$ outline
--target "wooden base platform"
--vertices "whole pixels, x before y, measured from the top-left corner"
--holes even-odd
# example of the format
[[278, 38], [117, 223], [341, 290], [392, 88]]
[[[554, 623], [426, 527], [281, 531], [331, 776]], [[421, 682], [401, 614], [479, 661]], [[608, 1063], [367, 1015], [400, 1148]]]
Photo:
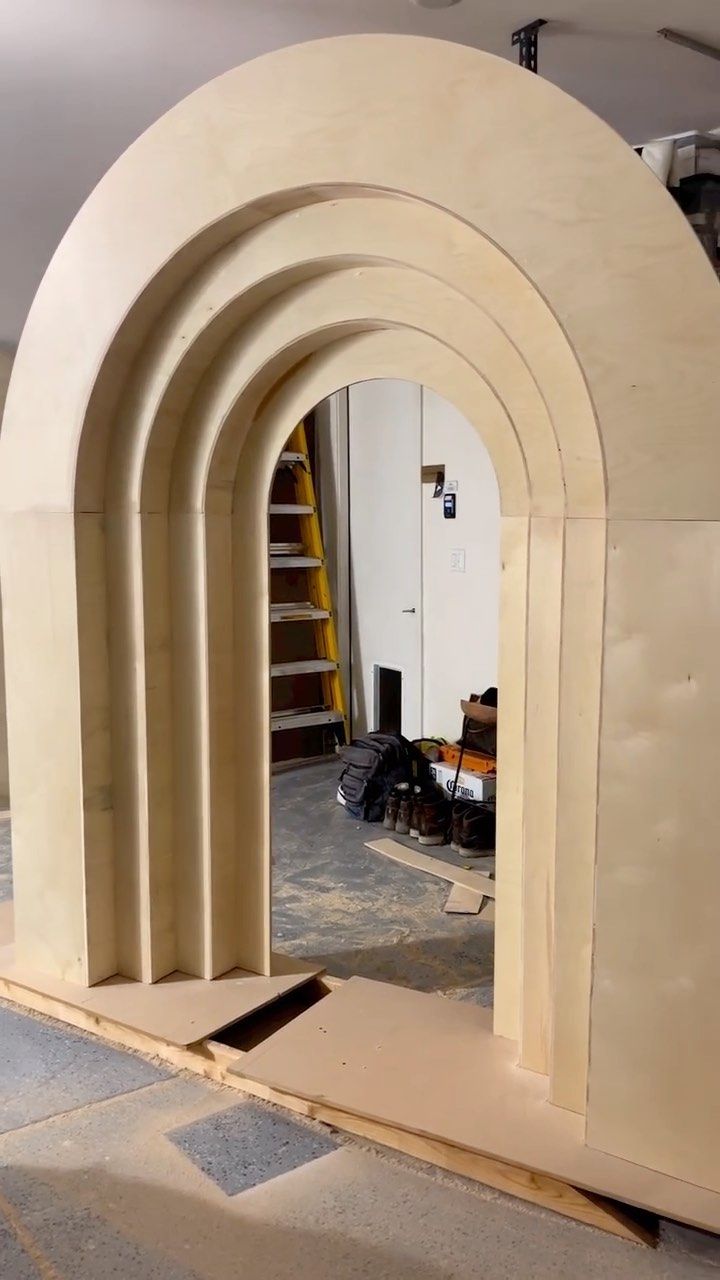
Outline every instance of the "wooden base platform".
[[250, 1052], [233, 1071], [280, 1094], [333, 1108], [364, 1123], [372, 1123], [413, 1136], [421, 1143], [442, 1144], [478, 1162], [516, 1167], [511, 1178], [538, 1186], [548, 1179], [720, 1233], [720, 1195], [585, 1146], [583, 1117], [548, 1103], [546, 1077], [517, 1067], [515, 1044], [492, 1035], [490, 1012], [476, 1006], [355, 977]]
[[[5, 903], [0, 912], [0, 994], [42, 1010], [50, 1000], [58, 1011], [53, 1015], [68, 1022], [62, 1010], [71, 1009], [80, 1010], [100, 1024], [116, 1024], [168, 1045], [185, 1046], [207, 1038], [277, 1001], [321, 974], [322, 967], [281, 955], [273, 956], [273, 975], [267, 977], [235, 969], [211, 981], [176, 972], [152, 985], [117, 976], [91, 987], [86, 987], [33, 971], [16, 963], [12, 938], [12, 903]], [[40, 1004], [32, 1002], [38, 996]]]
[[[720, 1196], [584, 1148], [581, 1117], [547, 1104], [544, 1078], [515, 1067], [514, 1045], [492, 1036], [488, 1010], [357, 978], [343, 983], [309, 966], [265, 980], [255, 975], [233, 975], [212, 984], [180, 975], [151, 987], [119, 980], [89, 989], [27, 973], [14, 964], [11, 943], [0, 947], [0, 996], [28, 1011], [36, 1012], [304, 1115], [635, 1242], [654, 1243], [652, 1224], [635, 1218], [622, 1201], [711, 1230], [720, 1231]], [[210, 1038], [232, 1023], [244, 1034], [245, 1020], [255, 1014], [253, 1034], [244, 1041], [259, 1046], [247, 1052]], [[312, 1007], [295, 1016], [282, 1010], [282, 997], [306, 986]], [[9, 904], [0, 910], [0, 942], [13, 921]], [[286, 970], [298, 964], [284, 957]], [[201, 1029], [213, 1022], [211, 1034]]]
[[[89, 1011], [86, 1007], [69, 1004], [1, 979], [0, 996], [26, 1011], [47, 1015], [123, 1047], [157, 1057], [173, 1065], [317, 1121], [494, 1188], [587, 1225], [594, 1226], [630, 1242], [653, 1246], [657, 1237], [652, 1221], [635, 1220], [631, 1209], [577, 1189], [556, 1178], [540, 1175], [502, 1160], [488, 1158], [437, 1138], [430, 1138], [347, 1112], [330, 1104], [292, 1095], [240, 1074], [250, 1054], [208, 1038], [187, 1046], [178, 1046], [111, 1021]], [[329, 995], [343, 985], [336, 980], [320, 978], [315, 981]]]

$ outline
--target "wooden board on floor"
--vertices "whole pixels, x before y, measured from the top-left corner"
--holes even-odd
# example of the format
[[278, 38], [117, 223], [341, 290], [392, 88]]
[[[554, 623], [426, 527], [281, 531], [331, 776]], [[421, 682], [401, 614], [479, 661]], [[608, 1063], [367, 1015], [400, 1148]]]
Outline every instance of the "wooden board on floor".
[[118, 976], [92, 987], [84, 987], [29, 970], [15, 962], [13, 944], [0, 947], [0, 994], [12, 998], [23, 990], [44, 996], [103, 1020], [123, 1026], [173, 1045], [185, 1046], [214, 1035], [226, 1027], [251, 1015], [322, 973], [322, 967], [283, 956], [274, 956], [274, 976], [266, 977], [236, 969], [211, 982], [176, 972], [154, 984], [141, 983]]
[[495, 882], [478, 871], [471, 871], [456, 867], [438, 858], [408, 847], [393, 839], [385, 838], [375, 841], [366, 842], [366, 847], [404, 865], [433, 875], [454, 884], [477, 890], [487, 897], [495, 898]]
[[720, 1232], [720, 1195], [584, 1146], [584, 1118], [547, 1102], [547, 1078], [518, 1067], [516, 1044], [492, 1035], [491, 1012], [479, 1007], [355, 977], [246, 1056], [233, 1070], [243, 1077], [291, 1096], [296, 1096], [497, 1161], [716, 1232]]
[[463, 885], [453, 884], [443, 908], [445, 913], [458, 914], [479, 914], [485, 898], [483, 892]]

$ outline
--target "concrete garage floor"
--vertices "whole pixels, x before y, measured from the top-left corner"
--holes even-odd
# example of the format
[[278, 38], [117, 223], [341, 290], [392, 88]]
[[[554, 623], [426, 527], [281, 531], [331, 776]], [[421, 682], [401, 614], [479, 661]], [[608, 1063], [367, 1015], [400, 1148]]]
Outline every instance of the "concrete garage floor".
[[625, 1242], [326, 1129], [212, 1083], [185, 1075], [0, 1003], [0, 1275], [3, 1280], [247, 1280], [529, 1280], [697, 1280], [717, 1274], [717, 1241], [666, 1224], [657, 1251]]
[[[0, 1001], [0, 1280], [281, 1280], [510, 1280], [702, 1280], [720, 1271], [720, 1240], [664, 1222], [657, 1251], [633, 1245], [303, 1119], [219, 1085], [182, 1073]], [[277, 930], [285, 930], [287, 947], [325, 956], [335, 971], [360, 972], [477, 998], [488, 995], [491, 945], [486, 925], [477, 939], [466, 921], [442, 916], [445, 886], [360, 851], [368, 829], [359, 830], [327, 799], [330, 771], [308, 771], [276, 780]], [[0, 815], [0, 898], [11, 893], [9, 816]], [[300, 815], [290, 813], [302, 794], [313, 799], [314, 834], [299, 857]], [[362, 903], [376, 914], [372, 922], [357, 918]], [[312, 879], [328, 910], [312, 904]], [[339, 830], [338, 852], [333, 855], [330, 828]]]
[[[276, 774], [272, 786], [273, 850], [273, 937], [276, 950], [319, 960], [332, 975], [345, 978], [355, 975], [492, 1004], [493, 926], [476, 916], [446, 915], [442, 910], [450, 889], [448, 882], [402, 866], [365, 848], [365, 842], [394, 834], [381, 827], [353, 820], [335, 800], [340, 763], [333, 761]], [[445, 848], [422, 850], [460, 865], [469, 865], [468, 860]], [[417, 849], [417, 842], [406, 838], [402, 841]], [[480, 867], [488, 860], [473, 860]]]

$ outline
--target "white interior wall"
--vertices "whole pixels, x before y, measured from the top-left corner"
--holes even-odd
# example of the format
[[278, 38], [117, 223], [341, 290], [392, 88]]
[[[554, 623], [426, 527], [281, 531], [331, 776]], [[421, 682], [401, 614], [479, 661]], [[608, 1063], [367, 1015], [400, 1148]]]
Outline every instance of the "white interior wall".
[[[349, 389], [350, 577], [352, 598], [352, 642], [353, 734], [372, 729], [374, 662], [403, 669], [403, 701], [414, 710], [402, 727], [411, 736], [422, 734], [457, 739], [461, 729], [460, 699], [497, 683], [500, 555], [499, 493], [493, 465], [478, 433], [454, 407], [432, 391], [396, 381], [379, 380]], [[433, 498], [433, 484], [421, 482], [420, 465], [444, 467], [446, 482], [456, 482], [456, 519], [444, 518], [442, 497]], [[417, 602], [419, 615], [409, 615], [402, 610]]]
[[[9, 771], [7, 737], [6, 708], [3, 639], [0, 603], [0, 808], [7, 808], [9, 804]], [[13, 363], [13, 353], [6, 349], [0, 348], [0, 424], [2, 420], [3, 411]]]
[[352, 730], [355, 737], [377, 728], [375, 697], [377, 666], [401, 672], [402, 732], [411, 739], [422, 734], [422, 685], [424, 666], [422, 654], [421, 421], [421, 387], [405, 381], [385, 379], [364, 381], [348, 388], [349, 458]]
[[[422, 466], [445, 465], [445, 482], [457, 482], [456, 519], [444, 519], [442, 498], [433, 498], [433, 484], [422, 485], [423, 605], [423, 733], [429, 735], [457, 739], [461, 730], [460, 698], [497, 684], [499, 611], [500, 547], [499, 491], [492, 461], [478, 433], [454, 407], [431, 390], [422, 389]], [[463, 552], [464, 571], [452, 567], [458, 562], [457, 551]]]

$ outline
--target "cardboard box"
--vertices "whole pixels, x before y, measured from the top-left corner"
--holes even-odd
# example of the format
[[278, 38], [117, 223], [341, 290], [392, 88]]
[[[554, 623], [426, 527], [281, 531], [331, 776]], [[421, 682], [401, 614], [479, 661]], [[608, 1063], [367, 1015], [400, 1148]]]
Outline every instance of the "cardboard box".
[[[462, 769], [458, 777], [457, 798], [477, 801], [494, 799], [496, 794], [496, 775], [478, 774]], [[429, 767], [431, 776], [447, 796], [453, 796], [453, 786], [457, 766], [440, 762], [430, 762]]]
[[[474, 773], [496, 774], [496, 759], [488, 756], [483, 756], [467, 748], [463, 754], [463, 767], [466, 771]], [[456, 767], [460, 756], [460, 747], [456, 744], [446, 744], [438, 748], [440, 761]]]

